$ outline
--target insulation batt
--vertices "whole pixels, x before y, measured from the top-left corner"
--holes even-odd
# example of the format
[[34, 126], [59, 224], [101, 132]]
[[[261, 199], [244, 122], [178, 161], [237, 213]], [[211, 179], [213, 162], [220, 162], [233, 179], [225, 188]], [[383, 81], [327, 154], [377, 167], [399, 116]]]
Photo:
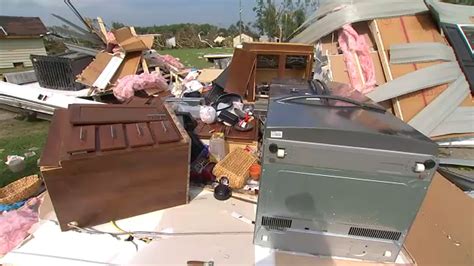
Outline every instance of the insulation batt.
[[133, 97], [136, 91], [147, 89], [154, 89], [167, 90], [168, 86], [166, 81], [160, 73], [155, 71], [151, 73], [143, 73], [139, 75], [129, 75], [119, 79], [116, 85], [113, 89], [113, 92], [116, 98], [121, 101], [124, 101]]
[[[351, 82], [352, 87], [356, 90], [364, 94], [368, 93], [374, 90], [376, 84], [375, 69], [370, 53], [369, 48], [364, 37], [359, 35], [352, 27], [349, 23], [340, 30], [338, 41], [343, 54], [347, 69]], [[363, 75], [364, 81], [362, 81], [360, 76], [358, 73], [358, 69], [355, 56], [358, 58]]]
[[0, 217], [0, 256], [7, 254], [8, 252], [12, 250], [17, 246], [29, 235], [29, 231], [33, 225], [39, 221], [38, 214], [38, 209], [42, 201], [41, 199], [37, 198], [31, 198], [22, 209], [16, 210], [4, 213]]

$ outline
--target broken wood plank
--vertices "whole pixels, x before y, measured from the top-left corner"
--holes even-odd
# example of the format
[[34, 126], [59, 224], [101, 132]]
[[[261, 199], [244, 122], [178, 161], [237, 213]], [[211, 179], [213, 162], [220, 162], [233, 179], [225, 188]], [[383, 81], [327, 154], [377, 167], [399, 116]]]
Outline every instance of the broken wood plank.
[[[377, 21], [373, 20], [369, 22], [369, 27], [372, 34], [374, 38], [379, 56], [382, 66], [385, 77], [388, 82], [394, 79], [393, 77], [385, 50], [381, 37]], [[402, 120], [404, 120], [403, 113], [398, 98], [394, 98], [392, 101], [393, 109], [396, 116]]]

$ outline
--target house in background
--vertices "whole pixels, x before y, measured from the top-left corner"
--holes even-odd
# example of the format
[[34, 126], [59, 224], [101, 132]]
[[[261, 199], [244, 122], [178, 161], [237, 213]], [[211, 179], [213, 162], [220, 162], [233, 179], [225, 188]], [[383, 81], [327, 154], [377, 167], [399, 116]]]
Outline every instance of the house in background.
[[243, 33], [233, 38], [233, 47], [237, 47], [242, 45], [243, 43], [248, 42], [253, 42], [253, 38], [250, 36]]
[[42, 36], [47, 33], [46, 27], [38, 17], [27, 17], [5, 16], [0, 16], [0, 69], [32, 67], [32, 63], [30, 59], [30, 54], [41, 55], [46, 55], [46, 52]]

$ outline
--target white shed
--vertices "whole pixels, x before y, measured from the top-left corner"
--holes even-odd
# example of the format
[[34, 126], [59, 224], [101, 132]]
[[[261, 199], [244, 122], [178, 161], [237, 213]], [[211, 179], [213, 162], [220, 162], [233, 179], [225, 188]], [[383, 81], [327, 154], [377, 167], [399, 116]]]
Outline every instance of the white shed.
[[31, 67], [32, 65], [30, 58], [30, 54], [42, 55], [46, 55], [46, 52], [42, 37], [47, 31], [46, 27], [38, 17], [24, 17], [4, 16], [0, 16], [0, 69], [15, 68]]
[[236, 47], [242, 44], [242, 43], [249, 42], [253, 42], [253, 38], [250, 36], [243, 33], [233, 38], [233, 46]]

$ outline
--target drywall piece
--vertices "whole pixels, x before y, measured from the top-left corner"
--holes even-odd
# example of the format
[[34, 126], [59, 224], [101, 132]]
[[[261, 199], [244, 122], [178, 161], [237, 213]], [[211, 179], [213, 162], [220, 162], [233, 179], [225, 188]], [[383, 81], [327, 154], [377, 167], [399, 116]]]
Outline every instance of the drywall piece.
[[426, 4], [430, 7], [431, 11], [437, 16], [439, 21], [446, 23], [459, 24], [472, 24], [474, 15], [474, 6], [466, 5], [460, 5], [456, 4], [444, 3], [438, 0], [425, 0]]
[[365, 96], [376, 102], [381, 102], [387, 100], [413, 92], [454, 81], [461, 75], [461, 71], [457, 62], [448, 62], [446, 63], [438, 64], [412, 72], [380, 86], [376, 89]]
[[116, 72], [118, 70], [124, 59], [123, 55], [114, 55], [107, 64], [98, 77], [94, 82], [92, 86], [101, 90], [103, 90], [108, 86], [109, 82], [112, 78]]
[[390, 46], [390, 64], [402, 64], [411, 63], [422, 62], [439, 61], [437, 60], [446, 61], [456, 61], [456, 57], [451, 47], [442, 43], [434, 42], [428, 42], [424, 43], [417, 43], [397, 44]]
[[445, 119], [462, 103], [469, 93], [469, 86], [462, 73], [451, 85], [434, 100], [412, 119], [407, 123], [422, 133], [429, 136], [432, 131]]
[[433, 130], [430, 134], [431, 137], [459, 133], [474, 133], [474, 107], [458, 107], [455, 111], [448, 116], [444, 121]]
[[368, 20], [383, 17], [392, 17], [420, 13], [428, 10], [423, 1], [419, 0], [395, 0], [393, 1], [365, 1], [349, 5], [345, 5], [339, 9], [322, 17], [318, 20], [312, 23], [304, 30], [293, 38], [290, 42], [305, 43], [313, 43], [322, 37], [340, 28], [345, 24]]

